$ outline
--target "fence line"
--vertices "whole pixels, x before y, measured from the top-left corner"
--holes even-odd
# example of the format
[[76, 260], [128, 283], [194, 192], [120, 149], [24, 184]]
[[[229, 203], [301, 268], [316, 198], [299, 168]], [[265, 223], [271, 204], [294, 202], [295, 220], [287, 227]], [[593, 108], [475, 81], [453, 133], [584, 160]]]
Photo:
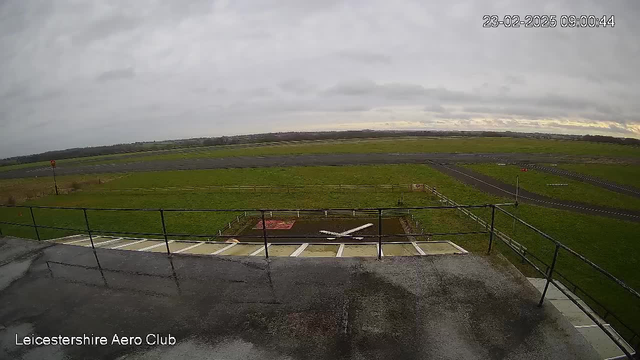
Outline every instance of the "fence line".
[[[460, 211], [487, 229], [491, 228], [491, 224], [463, 207], [459, 207], [461, 205], [439, 192], [433, 187], [425, 185], [425, 189], [431, 192], [447, 204], [458, 207], [459, 212]], [[515, 250], [525, 256], [527, 252], [527, 248], [510, 237], [506, 234], [494, 228], [493, 230], [495, 235], [503, 241], [507, 243]]]
[[310, 184], [308, 185], [220, 185], [175, 187], [171, 186], [163, 187], [141, 188], [107, 189], [96, 189], [87, 191], [104, 192], [151, 192], [174, 191], [213, 191], [254, 192], [280, 192], [315, 191], [365, 191], [388, 192], [424, 192], [426, 187], [425, 184], [346, 184], [339, 184], [335, 185], [329, 184]]

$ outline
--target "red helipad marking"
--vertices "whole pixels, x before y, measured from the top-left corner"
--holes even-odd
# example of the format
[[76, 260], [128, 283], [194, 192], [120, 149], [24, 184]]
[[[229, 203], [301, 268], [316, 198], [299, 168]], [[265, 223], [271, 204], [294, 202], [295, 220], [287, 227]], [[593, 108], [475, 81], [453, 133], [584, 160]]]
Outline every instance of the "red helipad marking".
[[[266, 220], [265, 223], [266, 223], [266, 227], [267, 229], [288, 230], [292, 228], [295, 222], [295, 220]], [[254, 227], [253, 229], [263, 229], [262, 223], [261, 219]]]

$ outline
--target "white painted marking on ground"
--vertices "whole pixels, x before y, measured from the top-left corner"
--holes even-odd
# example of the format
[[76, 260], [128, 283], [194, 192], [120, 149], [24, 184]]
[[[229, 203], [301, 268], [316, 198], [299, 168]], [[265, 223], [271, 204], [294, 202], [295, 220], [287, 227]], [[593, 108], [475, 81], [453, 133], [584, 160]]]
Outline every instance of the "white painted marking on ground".
[[90, 240], [89, 238], [85, 238], [83, 239], [77, 240], [63, 243], [63, 244], [68, 245], [69, 245], [80, 242]]
[[46, 242], [50, 242], [63, 240], [75, 238], [82, 236], [85, 236], [81, 234], [77, 234], [75, 235], [71, 235], [63, 237], [53, 239], [45, 240]]
[[168, 243], [168, 244], [175, 242], [173, 241], [175, 240], [171, 240], [166, 243], [164, 242], [162, 242], [159, 244], [152, 245], [141, 249], [136, 250], [138, 251], [145, 251], [164, 245]]
[[309, 243], [304, 243], [289, 256], [292, 257], [298, 257], [309, 245]]
[[343, 243], [341, 243], [337, 253], [336, 256], [337, 257], [342, 257], [343, 252], [344, 250], [345, 244]]
[[[591, 324], [589, 325], [576, 325], [575, 328], [585, 328], [598, 327], [598, 325], [596, 324]], [[610, 325], [608, 324], [601, 324], [604, 326]]]
[[131, 245], [137, 244], [148, 240], [144, 239], [143, 240], [135, 241], [132, 243], [124, 244], [110, 248], [111, 249], [116, 249], [124, 247]]
[[222, 253], [224, 251], [225, 251], [238, 244], [239, 243], [233, 243], [216, 251], [210, 254], [211, 255], [216, 255]]
[[195, 245], [184, 248], [173, 253], [179, 253], [184, 252], [186, 251], [202, 245], [204, 244], [204, 242], [200, 242], [196, 244]]
[[[333, 235], [339, 238], [340, 237], [353, 237], [348, 234], [350, 234], [370, 227], [374, 225], [371, 223], [369, 223], [364, 225], [345, 231], [340, 233], [323, 230], [318, 231], [325, 234], [332, 235]], [[354, 237], [356, 239], [361, 240], [364, 238], [360, 237]], [[328, 240], [333, 240], [336, 238], [328, 238]]]
[[98, 243], [94, 243], [94, 246], [103, 245], [101, 244], [106, 244], [110, 243], [115, 242], [122, 239], [123, 238], [118, 238], [114, 239]]
[[[254, 256], [259, 254], [265, 250], [265, 248], [266, 247], [262, 246], [260, 248], [248, 255], [250, 256]], [[268, 243], [267, 246], [267, 248], [271, 246], [271, 243]]]
[[420, 255], [426, 255], [426, 253], [418, 246], [416, 242], [411, 242], [417, 251]]
[[464, 254], [468, 254], [468, 251], [467, 251], [461, 247], [454, 243], [450, 241], [445, 241], [460, 251]]

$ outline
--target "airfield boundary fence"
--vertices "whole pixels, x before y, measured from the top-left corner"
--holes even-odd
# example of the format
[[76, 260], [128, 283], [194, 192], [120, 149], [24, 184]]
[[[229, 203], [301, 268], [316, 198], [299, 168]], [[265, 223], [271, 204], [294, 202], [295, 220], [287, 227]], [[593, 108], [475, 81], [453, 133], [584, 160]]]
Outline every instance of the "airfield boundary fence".
[[289, 193], [293, 192], [310, 191], [341, 192], [341, 191], [382, 192], [424, 192], [427, 187], [425, 184], [323, 184], [310, 184], [308, 185], [219, 185], [197, 186], [185, 186], [179, 187], [175, 186], [113, 189], [97, 189], [88, 191], [105, 192], [147, 192], [178, 191], [207, 191], [230, 192], [282, 192]]
[[[547, 280], [539, 302], [539, 307], [543, 304], [549, 285], [564, 282], [576, 292], [580, 291], [592, 302], [597, 304], [606, 311], [602, 318], [612, 317], [626, 330], [624, 338], [634, 346], [636, 354], [640, 343], [640, 337], [636, 331], [584, 290], [556, 269], [559, 251], [568, 253], [611, 281], [617, 286], [632, 295], [636, 301], [640, 301], [640, 294], [622, 281], [585, 257], [504, 209], [504, 206], [517, 205], [512, 203], [500, 204], [460, 205], [433, 189], [427, 186], [427, 190], [432, 192], [449, 205], [413, 207], [359, 208], [295, 209], [173, 209], [151, 208], [93, 208], [11, 205], [0, 205], [0, 207], [29, 209], [31, 224], [0, 221], [0, 224], [33, 228], [37, 239], [41, 240], [39, 229], [51, 229], [75, 232], [88, 235], [93, 250], [96, 251], [93, 239], [94, 235], [117, 235], [156, 236], [164, 239], [168, 256], [172, 256], [169, 244], [169, 238], [182, 237], [209, 238], [213, 237], [226, 238], [239, 237], [235, 235], [215, 234], [188, 234], [167, 232], [165, 213], [212, 212], [238, 214], [235, 219], [240, 222], [240, 215], [259, 214], [262, 224], [262, 235], [243, 235], [243, 237], [263, 240], [265, 256], [268, 260], [268, 239], [306, 238], [327, 238], [323, 235], [305, 235], [285, 236], [269, 234], [265, 219], [273, 212], [295, 214], [303, 213], [308, 214], [355, 214], [357, 213], [378, 218], [378, 230], [376, 235], [358, 235], [365, 239], [376, 239], [378, 244], [378, 260], [382, 257], [383, 238], [396, 237], [411, 237], [429, 235], [456, 235], [489, 234], [487, 254], [491, 252], [494, 237], [500, 240]], [[384, 234], [382, 230], [382, 217], [409, 213], [413, 210], [442, 210], [451, 209], [460, 211], [483, 226], [484, 230], [478, 231], [439, 233], [420, 233]], [[158, 213], [158, 219], [162, 226], [162, 233], [119, 231], [91, 228], [87, 212], [111, 212], [126, 211]], [[508, 216], [523, 225], [554, 245], [555, 249], [552, 262], [548, 264], [504, 233], [495, 228], [495, 220], [497, 212]], [[38, 225], [33, 209], [52, 209], [81, 211], [85, 221], [85, 228], [74, 228]], [[562, 286], [556, 287], [590, 317], [614, 342], [631, 360], [634, 356], [624, 345], [617, 334], [608, 329]], [[491, 208], [491, 220], [485, 220], [472, 213], [472, 209]], [[544, 265], [544, 270], [534, 263], [532, 259]], [[554, 275], [559, 279], [554, 279]]]

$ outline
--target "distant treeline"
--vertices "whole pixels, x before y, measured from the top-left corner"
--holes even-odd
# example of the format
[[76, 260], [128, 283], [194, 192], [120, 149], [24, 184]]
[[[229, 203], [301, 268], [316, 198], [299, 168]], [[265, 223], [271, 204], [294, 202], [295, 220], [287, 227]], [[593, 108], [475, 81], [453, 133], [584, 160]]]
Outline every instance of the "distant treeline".
[[357, 131], [292, 132], [246, 135], [228, 136], [147, 142], [139, 142], [127, 144], [69, 149], [16, 157], [0, 160], [0, 166], [45, 161], [105, 155], [176, 149], [204, 146], [216, 146], [246, 144], [256, 144], [289, 141], [329, 140], [368, 138], [381, 138], [415, 136], [420, 137], [501, 137], [547, 139], [555, 139], [609, 143], [625, 145], [640, 146], [640, 140], [631, 138], [623, 138], [595, 135], [569, 135], [534, 133], [501, 132], [485, 131], [388, 131], [361, 130]]

